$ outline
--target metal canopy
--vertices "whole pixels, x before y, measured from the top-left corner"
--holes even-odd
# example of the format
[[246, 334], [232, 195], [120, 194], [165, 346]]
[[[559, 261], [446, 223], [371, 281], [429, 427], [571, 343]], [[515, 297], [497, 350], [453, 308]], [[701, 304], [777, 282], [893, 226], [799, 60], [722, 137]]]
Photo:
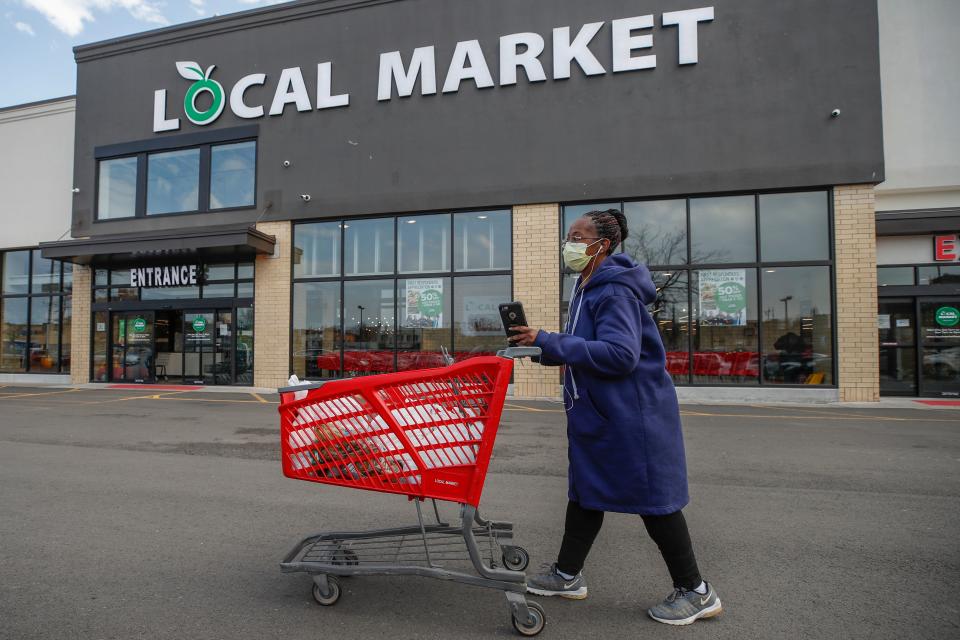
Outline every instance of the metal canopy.
[[179, 230], [145, 233], [120, 234], [90, 238], [41, 243], [40, 248], [44, 258], [58, 259], [76, 264], [98, 266], [140, 264], [153, 264], [185, 259], [224, 260], [252, 259], [257, 255], [274, 253], [275, 238], [246, 225], [213, 227], [189, 231]]

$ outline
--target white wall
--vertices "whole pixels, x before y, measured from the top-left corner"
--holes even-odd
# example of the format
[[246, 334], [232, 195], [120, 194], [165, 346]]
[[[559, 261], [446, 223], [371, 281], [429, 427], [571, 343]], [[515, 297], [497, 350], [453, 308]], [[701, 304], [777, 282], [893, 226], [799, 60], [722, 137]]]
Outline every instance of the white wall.
[[0, 110], [0, 217], [0, 249], [36, 245], [42, 241], [54, 241], [70, 229], [72, 205], [75, 99], [70, 98]]
[[960, 31], [960, 0], [878, 0], [882, 97], [886, 181], [877, 187], [877, 210], [960, 207]]

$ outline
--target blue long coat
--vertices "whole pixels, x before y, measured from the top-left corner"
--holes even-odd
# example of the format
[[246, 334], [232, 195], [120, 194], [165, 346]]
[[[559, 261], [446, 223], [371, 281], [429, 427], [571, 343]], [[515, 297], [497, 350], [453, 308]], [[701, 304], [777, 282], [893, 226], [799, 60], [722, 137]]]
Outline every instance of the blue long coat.
[[579, 281], [570, 305], [570, 318], [565, 333], [539, 332], [534, 344], [542, 349], [541, 364], [564, 365], [564, 397], [567, 413], [569, 498], [588, 509], [660, 516], [678, 511], [689, 502], [683, 439], [676, 393], [665, 367], [665, 352], [657, 327], [645, 306], [654, 300], [657, 292], [647, 269], [622, 253], [607, 257], [580, 292]]

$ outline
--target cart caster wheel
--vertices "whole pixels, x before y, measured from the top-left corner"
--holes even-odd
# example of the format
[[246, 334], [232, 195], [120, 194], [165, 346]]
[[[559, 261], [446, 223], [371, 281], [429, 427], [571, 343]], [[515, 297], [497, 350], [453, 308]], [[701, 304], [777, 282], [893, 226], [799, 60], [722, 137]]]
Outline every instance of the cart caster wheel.
[[339, 581], [336, 576], [329, 575], [327, 578], [329, 589], [328, 595], [324, 595], [319, 586], [315, 582], [313, 586], [313, 597], [318, 604], [324, 606], [332, 606], [338, 601], [341, 595], [341, 589]]
[[524, 548], [516, 546], [505, 546], [503, 549], [502, 560], [505, 567], [510, 570], [517, 571], [523, 571], [528, 567], [530, 559], [529, 554]]
[[526, 621], [520, 621], [515, 615], [512, 619], [513, 625], [517, 632], [524, 636], [530, 637], [538, 635], [545, 628], [546, 616], [542, 606], [535, 602], [528, 601], [527, 605], [530, 615], [530, 619]]

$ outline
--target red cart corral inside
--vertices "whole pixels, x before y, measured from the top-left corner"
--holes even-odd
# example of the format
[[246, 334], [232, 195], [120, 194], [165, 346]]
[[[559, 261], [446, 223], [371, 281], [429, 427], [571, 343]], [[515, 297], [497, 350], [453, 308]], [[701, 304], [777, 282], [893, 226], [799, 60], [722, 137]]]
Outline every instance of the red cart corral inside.
[[[377, 375], [281, 389], [281, 450], [284, 475], [293, 479], [407, 496], [417, 506], [417, 525], [370, 531], [317, 533], [302, 540], [280, 564], [284, 572], [305, 572], [314, 576], [313, 597], [322, 605], [334, 605], [341, 593], [337, 575], [409, 574], [440, 578], [502, 590], [507, 596], [514, 628], [523, 635], [536, 635], [544, 628], [545, 614], [538, 604], [525, 600], [525, 569], [530, 559], [526, 551], [512, 543], [513, 524], [483, 520], [478, 508], [515, 359], [540, 354], [537, 348], [510, 348], [494, 356], [475, 357], [446, 367]], [[456, 526], [442, 522], [436, 500], [459, 504], [461, 521]], [[436, 522], [426, 524], [422, 513], [421, 501], [431, 499]]]

